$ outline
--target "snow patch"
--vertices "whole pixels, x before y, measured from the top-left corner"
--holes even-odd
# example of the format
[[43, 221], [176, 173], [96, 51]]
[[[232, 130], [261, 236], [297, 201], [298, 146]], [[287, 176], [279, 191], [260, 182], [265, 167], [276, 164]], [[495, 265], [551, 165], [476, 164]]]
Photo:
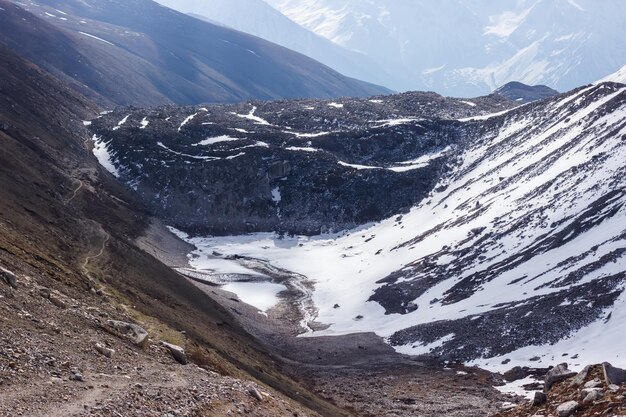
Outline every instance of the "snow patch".
[[119, 177], [120, 175], [118, 170], [113, 163], [112, 157], [108, 150], [108, 143], [103, 141], [100, 137], [94, 134], [92, 138], [93, 143], [93, 147], [92, 152], [97, 159], [100, 164], [109, 172], [116, 177]]
[[226, 142], [239, 141], [243, 139], [239, 138], [232, 137], [225, 135], [220, 135], [222, 136], [212, 137], [208, 138], [201, 141], [192, 145], [193, 146], [205, 146], [212, 145], [218, 143]]
[[115, 46], [114, 44], [106, 40], [91, 34], [85, 32], [79, 31], [79, 33], [83, 35], [110, 45]]

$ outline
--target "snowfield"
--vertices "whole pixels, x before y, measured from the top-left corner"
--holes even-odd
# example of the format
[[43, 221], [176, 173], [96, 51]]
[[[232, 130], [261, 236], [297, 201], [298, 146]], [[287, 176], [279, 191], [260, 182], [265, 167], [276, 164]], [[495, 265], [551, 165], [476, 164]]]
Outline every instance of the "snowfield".
[[205, 267], [214, 250], [226, 255], [242, 255], [266, 260], [275, 266], [304, 275], [315, 283], [313, 302], [318, 311], [315, 321], [331, 325], [328, 329], [314, 332], [306, 328], [307, 336], [338, 335], [360, 332], [376, 332], [402, 353], [417, 354], [433, 353], [499, 371], [517, 365], [551, 365], [567, 354], [575, 367], [607, 360], [618, 366], [626, 366], [626, 344], [621, 337], [626, 331], [626, 162], [626, 87], [610, 83], [575, 91], [568, 96], [529, 105], [481, 120], [471, 119], [463, 123], [484, 123], [483, 139], [465, 144], [453, 170], [441, 179], [430, 195], [408, 213], [341, 233], [310, 237], [298, 236], [281, 238], [271, 233], [225, 237], [189, 238], [197, 248], [191, 260], [192, 267]]

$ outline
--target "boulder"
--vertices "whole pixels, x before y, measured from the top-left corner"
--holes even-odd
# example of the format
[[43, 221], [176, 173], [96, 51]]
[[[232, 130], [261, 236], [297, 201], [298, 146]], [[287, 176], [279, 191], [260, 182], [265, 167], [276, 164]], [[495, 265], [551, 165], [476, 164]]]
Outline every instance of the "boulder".
[[136, 346], [144, 347], [147, 342], [148, 338], [148, 332], [143, 328], [135, 324], [120, 321], [110, 320], [106, 323], [116, 332], [121, 335], [130, 339]]
[[39, 287], [38, 290], [39, 294], [42, 298], [49, 299], [52, 293], [50, 289], [46, 287]]
[[516, 366], [503, 374], [504, 379], [508, 382], [512, 382], [518, 380], [523, 379], [527, 377], [527, 372], [524, 371], [522, 367]]
[[620, 389], [618, 385], [612, 384], [608, 386], [608, 390], [613, 393], [615, 393], [619, 391]]
[[97, 351], [104, 356], [111, 359], [115, 352], [115, 350], [108, 348], [101, 344], [96, 342], [95, 346], [95, 350]]
[[577, 373], [569, 370], [567, 363], [563, 363], [556, 366], [549, 371], [548, 372], [545, 377], [544, 390], [547, 393], [553, 385], [557, 383], [577, 375]]
[[593, 388], [593, 389], [583, 391], [583, 392], [587, 392], [583, 399], [583, 403], [592, 403], [601, 399], [603, 395], [602, 390], [597, 388]]
[[579, 386], [583, 385], [585, 382], [592, 367], [593, 366], [589, 365], [582, 370], [572, 379], [570, 383], [569, 382], [570, 387]]
[[250, 386], [249, 388], [248, 386], [248, 394], [259, 401], [263, 401], [263, 397], [261, 393], [254, 387]]
[[185, 351], [182, 347], [172, 344], [166, 342], [162, 342], [163, 346], [167, 348], [170, 352], [175, 360], [182, 365], [184, 365], [188, 364], [188, 360]]
[[52, 304], [59, 308], [63, 309], [67, 308], [67, 304], [59, 297], [56, 294], [52, 293], [51, 293], [48, 298]]
[[614, 367], [608, 362], [603, 362], [603, 371], [605, 380], [608, 385], [620, 385], [626, 383], [626, 370]]
[[578, 402], [574, 401], [569, 401], [564, 403], [563, 403], [557, 407], [557, 412], [560, 417], [568, 417], [572, 415], [578, 410], [580, 406]]
[[589, 381], [583, 385], [585, 389], [597, 388], [602, 386], [602, 382], [600, 379], [596, 378], [593, 380]]
[[17, 288], [17, 276], [12, 272], [8, 270], [1, 267], [0, 268], [0, 278], [8, 285], [9, 285], [14, 288]]
[[547, 395], [540, 391], [536, 391], [532, 403], [533, 406], [540, 406], [546, 403], [547, 401]]

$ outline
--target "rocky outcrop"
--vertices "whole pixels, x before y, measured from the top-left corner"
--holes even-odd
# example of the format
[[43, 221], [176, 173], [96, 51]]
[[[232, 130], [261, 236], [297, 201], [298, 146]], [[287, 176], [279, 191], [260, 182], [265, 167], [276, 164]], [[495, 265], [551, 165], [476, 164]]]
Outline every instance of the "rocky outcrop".
[[18, 283], [17, 277], [14, 273], [8, 270], [1, 267], [0, 268], [0, 278], [8, 285], [9, 285], [14, 288], [17, 288], [17, 281]]
[[109, 320], [107, 323], [110, 328], [120, 336], [129, 338], [134, 344], [141, 347], [145, 347], [148, 341], [148, 332], [142, 327], [136, 324], [112, 320]]
[[503, 96], [510, 100], [519, 104], [523, 104], [552, 97], [558, 95], [558, 91], [544, 85], [531, 86], [518, 82], [509, 82], [495, 91], [495, 93]]
[[610, 363], [606, 362], [602, 364], [604, 379], [607, 385], [615, 385], [626, 384], [626, 370], [614, 367]]
[[189, 361], [185, 352], [184, 348], [176, 345], [165, 342], [162, 342], [163, 346], [169, 351], [172, 356], [179, 364], [184, 365], [188, 364]]
[[567, 363], [563, 363], [556, 366], [549, 371], [546, 375], [544, 383], [544, 392], [548, 392], [553, 385], [564, 380], [568, 379], [577, 375], [577, 373], [569, 370]]
[[[589, 417], [601, 415], [620, 416], [626, 414], [626, 382], [619, 385], [609, 384], [602, 379], [606, 365], [593, 365], [585, 367], [584, 370], [565, 379], [565, 375], [572, 375], [565, 364], [560, 364], [552, 369], [546, 377], [546, 388], [551, 381], [551, 387], [546, 393], [538, 391], [535, 395], [534, 399], [518, 407], [496, 415], [495, 417], [508, 417], [551, 416], [568, 417], [574, 415], [578, 417]], [[618, 368], [610, 367], [617, 372], [624, 371]]]

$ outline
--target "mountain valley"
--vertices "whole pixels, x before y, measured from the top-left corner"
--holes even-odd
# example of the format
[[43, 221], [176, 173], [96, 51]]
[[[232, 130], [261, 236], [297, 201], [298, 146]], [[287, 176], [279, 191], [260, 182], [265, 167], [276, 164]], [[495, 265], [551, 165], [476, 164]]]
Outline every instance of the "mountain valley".
[[[559, 340], [586, 342], [590, 329], [620, 329], [624, 311], [623, 204], [624, 193], [622, 155], [626, 130], [626, 86], [606, 82], [519, 107], [496, 96], [464, 101], [421, 94], [380, 97], [366, 101], [253, 103], [227, 107], [115, 111], [94, 121], [91, 127], [100, 160], [170, 224], [190, 235], [187, 239], [198, 248], [190, 263], [208, 275], [228, 273], [228, 265], [211, 273], [211, 261], [215, 256], [257, 258], [307, 279], [314, 288], [306, 305], [304, 330], [320, 336], [374, 331], [404, 354], [432, 354], [449, 360], [473, 361], [499, 369], [498, 362], [529, 364], [531, 346], [543, 346], [538, 364], [564, 354], [592, 360], [597, 352], [560, 348]], [[368, 216], [354, 209], [377, 203]], [[471, 325], [498, 332], [465, 332]], [[250, 235], [202, 238], [207, 234], [233, 234]], [[319, 195], [314, 184], [324, 184]]]
[[[213, 0], [159, 0], [0, 0], [0, 417], [100, 416], [105, 417], [308, 416], [589, 417], [626, 415], [626, 163], [626, 92], [619, 22], [626, 10], [614, 0], [598, 3], [588, 0], [452, 1], [445, 3], [369, 0]], [[380, 85], [428, 90], [396, 93]]]

